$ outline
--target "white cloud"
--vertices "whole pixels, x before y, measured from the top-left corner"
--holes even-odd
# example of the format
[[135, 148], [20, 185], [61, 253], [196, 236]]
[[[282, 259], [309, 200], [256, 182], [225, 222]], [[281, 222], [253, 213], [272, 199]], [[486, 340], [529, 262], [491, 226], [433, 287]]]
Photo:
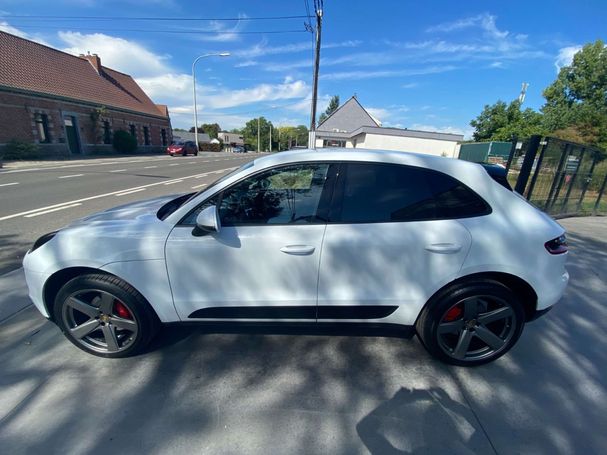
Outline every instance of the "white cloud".
[[582, 49], [582, 45], [573, 45], [575, 46], [570, 46], [559, 49], [555, 62], [555, 66], [558, 73], [562, 67], [571, 65], [573, 58], [576, 53]]
[[415, 88], [419, 86], [419, 83], [413, 82], [411, 83], [406, 83], [401, 85], [401, 88], [408, 89], [410, 89]]
[[440, 126], [428, 124], [413, 123], [409, 128], [410, 129], [415, 130], [446, 133], [455, 134], [459, 134], [464, 135], [464, 138], [470, 138], [474, 130], [468, 127], [463, 128], [454, 126]]
[[258, 65], [258, 62], [253, 60], [245, 60], [245, 61], [236, 64], [233, 66], [237, 68], [254, 66]]
[[321, 74], [320, 78], [324, 80], [357, 80], [377, 78], [396, 77], [433, 74], [455, 70], [457, 67], [449, 65], [442, 66], [435, 66], [413, 69], [388, 70], [368, 71], [350, 71]]
[[[211, 31], [217, 33], [213, 34], [201, 34], [197, 36], [197, 38], [204, 41], [219, 42], [231, 42], [240, 40], [240, 35], [237, 33], [241, 28], [242, 21], [238, 20], [234, 26], [230, 26], [223, 22], [213, 20], [206, 23], [204, 31], [206, 32]], [[239, 19], [244, 19], [248, 17], [244, 14], [239, 14]]]
[[[269, 46], [267, 38], [248, 48], [232, 51], [233, 56], [249, 58], [250, 59], [263, 56], [282, 54], [288, 54], [313, 50], [313, 44], [311, 40], [297, 43], [293, 43], [277, 46]], [[358, 47], [362, 42], [358, 40], [348, 40], [346, 41], [322, 44], [322, 49], [326, 49], [348, 47]]]
[[489, 68], [496, 68], [500, 69], [505, 67], [504, 63], [500, 61], [495, 61], [497, 62], [492, 62], [489, 66]]
[[13, 35], [43, 44], [44, 45], [49, 46], [51, 45], [37, 34], [33, 35], [26, 32], [15, 27], [10, 25], [7, 21], [0, 21], [0, 30]]
[[78, 32], [60, 31], [57, 36], [68, 46], [63, 51], [76, 55], [91, 53], [98, 54], [103, 65], [132, 75], [141, 77], [171, 73], [167, 62], [170, 56], [156, 54], [136, 42], [100, 33], [88, 34], [82, 34]]
[[[282, 107], [291, 111], [297, 112], [303, 115], [309, 115], [311, 111], [311, 91], [306, 97], [295, 103], [288, 105]], [[331, 96], [327, 94], [318, 96], [317, 101], [317, 112], [318, 116], [327, 109], [331, 98]]]
[[250, 88], [222, 91], [216, 94], [201, 97], [212, 108], [227, 108], [254, 103], [262, 101], [273, 101], [277, 100], [299, 98], [306, 95], [309, 90], [308, 84], [301, 80], [294, 80], [286, 79], [282, 84], [260, 84]]
[[479, 15], [461, 19], [451, 22], [439, 24], [428, 28], [426, 31], [432, 33], [447, 33], [473, 27], [478, 27], [482, 29], [485, 34], [493, 38], [502, 39], [506, 38], [510, 33], [507, 31], [500, 31], [497, 27], [495, 22], [496, 16], [485, 13]]

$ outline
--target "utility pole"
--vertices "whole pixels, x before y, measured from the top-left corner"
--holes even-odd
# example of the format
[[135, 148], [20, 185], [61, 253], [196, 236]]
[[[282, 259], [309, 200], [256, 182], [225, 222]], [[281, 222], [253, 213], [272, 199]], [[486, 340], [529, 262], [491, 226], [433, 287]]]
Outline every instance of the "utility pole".
[[317, 104], [318, 82], [319, 65], [320, 59], [321, 36], [323, 9], [323, 0], [314, 0], [316, 19], [316, 29], [315, 52], [312, 98], [311, 109], [311, 118], [309, 134], [309, 147], [315, 150], [316, 142], [315, 138], [316, 136], [316, 114]]
[[269, 146], [269, 151], [272, 152], [272, 125], [273, 124], [269, 123], [269, 137], [270, 141]]
[[258, 117], [258, 138], [257, 151], [259, 154], [260, 150], [260, 117]]

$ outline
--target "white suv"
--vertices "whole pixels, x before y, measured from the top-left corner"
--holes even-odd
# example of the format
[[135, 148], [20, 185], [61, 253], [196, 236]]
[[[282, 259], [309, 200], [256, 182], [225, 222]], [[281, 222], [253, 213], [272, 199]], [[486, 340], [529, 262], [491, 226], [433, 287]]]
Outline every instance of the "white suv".
[[567, 251], [563, 227], [491, 177], [482, 166], [459, 160], [409, 153], [365, 150], [323, 149], [279, 153], [252, 161], [199, 193], [165, 197], [126, 205], [90, 216], [39, 239], [25, 257], [24, 265], [31, 298], [41, 313], [55, 322], [75, 346], [102, 357], [125, 357], [143, 350], [163, 322], [239, 323], [262, 322], [329, 324], [344, 323], [377, 323], [401, 327], [403, 335], [414, 328], [430, 354], [456, 365], [477, 365], [498, 358], [515, 344], [526, 322], [544, 312], [560, 299], [569, 280], [564, 265]]

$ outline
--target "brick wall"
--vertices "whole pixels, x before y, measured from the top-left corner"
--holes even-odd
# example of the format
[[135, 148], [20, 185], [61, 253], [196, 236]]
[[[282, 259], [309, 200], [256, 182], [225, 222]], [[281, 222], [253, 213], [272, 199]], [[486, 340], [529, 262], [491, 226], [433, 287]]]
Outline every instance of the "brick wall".
[[[0, 146], [13, 139], [40, 144], [41, 140], [35, 120], [37, 114], [47, 115], [50, 140], [49, 144], [41, 144], [41, 149], [53, 150], [53, 154], [62, 149], [69, 153], [63, 115], [71, 115], [76, 117], [77, 127], [81, 149], [84, 154], [91, 153], [109, 148], [104, 142], [104, 122], [108, 121], [111, 137], [116, 130], [130, 131], [130, 124], [135, 125], [136, 135], [139, 152], [152, 151], [158, 151], [164, 148], [161, 139], [161, 130], [165, 129], [168, 144], [171, 140], [171, 128], [169, 119], [157, 118], [114, 110], [107, 108], [96, 112], [99, 107], [72, 102], [43, 98], [27, 95], [0, 91]], [[144, 127], [149, 127], [149, 139], [150, 145], [146, 146], [144, 139]]]

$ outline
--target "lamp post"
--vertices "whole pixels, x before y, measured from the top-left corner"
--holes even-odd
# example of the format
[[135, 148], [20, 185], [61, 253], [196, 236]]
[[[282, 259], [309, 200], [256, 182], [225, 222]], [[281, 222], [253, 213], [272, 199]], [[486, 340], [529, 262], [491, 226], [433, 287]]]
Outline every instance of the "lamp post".
[[197, 152], [199, 149], [198, 129], [197, 110], [196, 87], [195, 66], [198, 61], [203, 58], [215, 56], [226, 57], [230, 56], [230, 52], [222, 52], [220, 53], [211, 53], [198, 56], [193, 62], [192, 67], [193, 89], [194, 110], [194, 114], [195, 126], [194, 124], [195, 132], [195, 138]]

